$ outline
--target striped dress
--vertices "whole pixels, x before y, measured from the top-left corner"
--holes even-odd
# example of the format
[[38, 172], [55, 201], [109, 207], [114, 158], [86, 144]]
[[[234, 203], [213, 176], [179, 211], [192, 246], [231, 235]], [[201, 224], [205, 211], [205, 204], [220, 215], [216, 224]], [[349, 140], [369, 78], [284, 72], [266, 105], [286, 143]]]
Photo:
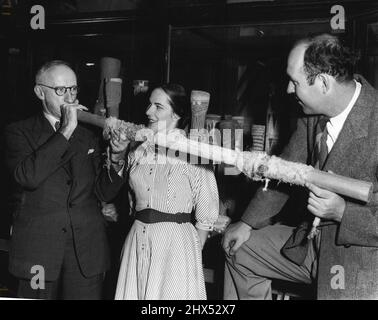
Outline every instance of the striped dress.
[[[206, 294], [202, 263], [202, 252], [200, 240], [196, 228], [190, 223], [179, 224], [172, 222], [146, 224], [136, 219], [125, 241], [116, 291], [115, 300], [173, 300], [206, 299]], [[135, 212], [148, 208], [172, 214], [180, 212], [195, 213], [196, 227], [205, 230], [211, 230], [214, 223], [217, 219], [219, 208], [218, 190], [213, 172], [206, 166], [192, 165], [174, 156], [167, 155], [162, 152], [157, 153], [154, 148], [145, 143], [129, 153], [127, 171], [129, 178], [129, 183], [132, 190], [132, 201]]]

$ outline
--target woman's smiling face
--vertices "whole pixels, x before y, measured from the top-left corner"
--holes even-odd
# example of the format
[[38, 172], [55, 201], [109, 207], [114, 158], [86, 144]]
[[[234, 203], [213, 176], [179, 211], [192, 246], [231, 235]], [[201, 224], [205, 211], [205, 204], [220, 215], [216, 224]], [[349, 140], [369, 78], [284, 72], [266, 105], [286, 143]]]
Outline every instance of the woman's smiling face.
[[172, 109], [169, 96], [160, 88], [156, 88], [151, 94], [150, 99], [150, 104], [147, 109], [146, 114], [149, 120], [148, 127], [155, 132], [173, 129], [176, 128], [179, 117]]

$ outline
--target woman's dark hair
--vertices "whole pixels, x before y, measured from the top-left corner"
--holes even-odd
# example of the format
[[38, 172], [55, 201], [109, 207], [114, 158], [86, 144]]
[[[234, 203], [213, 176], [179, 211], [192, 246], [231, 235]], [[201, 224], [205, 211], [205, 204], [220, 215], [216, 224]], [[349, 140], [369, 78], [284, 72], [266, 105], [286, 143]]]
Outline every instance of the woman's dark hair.
[[168, 83], [157, 87], [162, 89], [167, 95], [169, 99], [170, 104], [173, 110], [180, 118], [178, 125], [178, 129], [185, 129], [189, 122], [190, 118], [190, 101], [183, 86], [176, 84], [172, 83]]
[[314, 83], [316, 76], [322, 73], [331, 75], [340, 83], [351, 81], [353, 78], [353, 73], [355, 65], [359, 57], [356, 55], [346, 46], [342, 42], [338, 37], [327, 34], [322, 34], [299, 41], [308, 45], [304, 55], [304, 70], [307, 76], [307, 80], [310, 86]]

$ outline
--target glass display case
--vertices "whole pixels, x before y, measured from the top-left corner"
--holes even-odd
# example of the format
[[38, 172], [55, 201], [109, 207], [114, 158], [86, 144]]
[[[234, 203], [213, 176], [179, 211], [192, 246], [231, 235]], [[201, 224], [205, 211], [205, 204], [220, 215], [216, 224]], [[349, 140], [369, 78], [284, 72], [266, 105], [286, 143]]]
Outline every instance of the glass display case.
[[266, 140], [263, 144], [265, 150], [272, 151], [274, 144], [279, 150], [278, 141], [278, 136], [284, 145], [291, 131], [291, 115], [297, 111], [295, 106], [286, 93], [288, 81], [286, 74], [286, 61], [288, 53], [295, 40], [313, 34], [325, 32], [331, 32], [328, 20], [319, 20], [255, 24], [247, 24], [224, 26], [185, 27], [171, 27], [168, 69], [169, 80], [183, 84], [187, 90], [203, 90], [209, 92], [211, 96], [208, 114], [214, 114], [219, 115], [225, 119], [229, 117], [243, 117], [244, 147], [252, 147], [253, 141], [250, 141], [251, 125], [267, 125], [266, 132]]

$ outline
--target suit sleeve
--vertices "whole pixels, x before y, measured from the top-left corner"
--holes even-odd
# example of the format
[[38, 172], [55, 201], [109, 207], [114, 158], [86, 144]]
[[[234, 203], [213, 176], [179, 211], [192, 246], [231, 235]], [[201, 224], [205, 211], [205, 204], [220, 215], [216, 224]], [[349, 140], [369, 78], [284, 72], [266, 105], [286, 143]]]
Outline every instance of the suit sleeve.
[[[263, 191], [263, 187], [261, 187], [257, 190], [255, 195], [250, 202], [247, 208], [241, 218], [242, 221], [256, 229], [262, 228], [270, 223], [270, 219], [279, 213], [289, 198], [289, 194], [285, 191], [286, 187], [281, 185], [279, 186], [270, 186], [267, 191]], [[297, 128], [290, 139], [290, 141], [281, 154], [280, 157], [286, 160], [291, 161], [306, 163], [308, 157], [307, 138], [307, 118], [299, 118], [297, 124]]]
[[26, 135], [19, 126], [13, 125], [9, 125], [5, 130], [6, 156], [6, 162], [7, 168], [11, 171], [16, 182], [22, 187], [27, 189], [34, 190], [62, 165], [65, 161], [64, 156], [69, 147], [69, 143], [62, 134], [59, 133], [55, 134], [37, 149], [33, 149], [31, 144]]
[[345, 210], [339, 226], [339, 230], [337, 238], [337, 244], [346, 246], [350, 245], [378, 247], [378, 204], [375, 200], [365, 205], [360, 204], [353, 202], [347, 201]]
[[127, 178], [126, 175], [126, 164], [123, 170], [123, 174], [120, 176], [114, 169], [111, 164], [109, 170], [104, 163], [103, 158], [100, 154], [95, 157], [97, 160], [98, 158], [96, 166], [97, 170], [96, 189], [96, 194], [98, 198], [102, 201], [109, 202], [113, 200], [119, 193]]

